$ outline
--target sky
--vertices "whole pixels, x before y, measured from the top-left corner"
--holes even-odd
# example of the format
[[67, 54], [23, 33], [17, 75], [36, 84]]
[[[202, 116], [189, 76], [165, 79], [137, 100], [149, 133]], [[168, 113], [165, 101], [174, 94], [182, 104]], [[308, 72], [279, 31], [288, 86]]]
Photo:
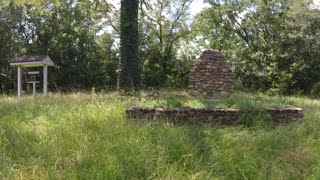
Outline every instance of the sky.
[[198, 13], [201, 12], [202, 9], [209, 6], [207, 5], [209, 4], [205, 4], [204, 5], [203, 0], [194, 0], [190, 6], [190, 13], [193, 17], [194, 16]]

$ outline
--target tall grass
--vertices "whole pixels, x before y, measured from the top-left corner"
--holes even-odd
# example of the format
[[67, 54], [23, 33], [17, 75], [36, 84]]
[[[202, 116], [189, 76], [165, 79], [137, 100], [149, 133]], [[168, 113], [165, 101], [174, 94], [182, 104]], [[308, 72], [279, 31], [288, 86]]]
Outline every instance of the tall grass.
[[[301, 97], [270, 97], [260, 94], [235, 93], [230, 99], [218, 102], [202, 100], [190, 97], [185, 92], [161, 92], [161, 97], [153, 99], [146, 98], [144, 94], [140, 97], [121, 96], [113, 92], [105, 94], [96, 94], [76, 93], [67, 95], [53, 94], [46, 98], [38, 97], [34, 99], [30, 97], [24, 97], [19, 100], [14, 97], [0, 97], [0, 179], [320, 179], [320, 164], [319, 160], [320, 150], [320, 101]], [[276, 126], [271, 126], [254, 123], [250, 126], [221, 127], [209, 124], [189, 125], [175, 125], [165, 122], [128, 121], [125, 116], [125, 108], [132, 106], [175, 107], [214, 107], [250, 109], [283, 105], [295, 105], [305, 109], [305, 117], [302, 122]], [[259, 122], [259, 117], [252, 117]]]

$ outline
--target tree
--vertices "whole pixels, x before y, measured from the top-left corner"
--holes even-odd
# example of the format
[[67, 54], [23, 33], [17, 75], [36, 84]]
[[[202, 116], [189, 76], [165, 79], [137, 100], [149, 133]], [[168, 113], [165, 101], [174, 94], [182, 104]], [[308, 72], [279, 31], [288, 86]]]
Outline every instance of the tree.
[[120, 88], [126, 91], [132, 89], [137, 90], [140, 88], [141, 78], [141, 70], [140, 66], [141, 66], [139, 59], [139, 49], [138, 22], [138, 18], [139, 0], [121, 0], [121, 4], [120, 27], [120, 65], [119, 84]]
[[24, 45], [25, 41], [21, 39], [21, 29], [20, 25], [22, 22], [23, 13], [23, 9], [14, 5], [13, 3], [8, 3], [0, 2], [0, 35], [1, 33], [0, 40], [0, 93], [8, 93], [14, 89], [14, 85], [15, 75], [12, 68], [9, 66], [9, 62], [13, 57], [17, 55], [17, 52], [25, 50]]
[[[49, 77], [54, 78], [50, 81], [54, 82], [54, 88], [65, 90], [78, 89], [90, 89], [93, 87], [100, 89], [106, 81], [105, 76], [105, 69], [102, 59], [100, 59], [99, 50], [95, 35], [97, 31], [95, 23], [95, 11], [89, 1], [61, 1], [58, 7], [46, 4], [40, 7], [36, 7], [39, 9], [30, 16], [37, 17], [34, 23], [36, 27], [36, 37], [33, 39], [32, 48], [29, 49], [28, 54], [46, 54], [50, 56], [57, 66], [51, 70], [53, 74]], [[48, 11], [47, 14], [43, 12]]]
[[189, 7], [193, 0], [178, 0], [174, 1], [168, 0], [157, 0], [150, 2], [141, 8], [141, 16], [140, 20], [141, 34], [141, 56], [143, 60], [143, 79], [146, 86], [158, 87], [178, 85], [181, 87], [182, 84], [180, 80], [187, 76], [184, 69], [188, 63], [180, 61], [178, 58], [179, 50], [184, 48], [180, 44], [182, 39], [186, 38], [191, 32], [188, 24], [189, 18], [188, 13]]
[[[2, 35], [0, 38], [0, 82], [2, 89], [7, 91], [13, 89], [15, 78], [14, 69], [9, 66], [9, 61], [15, 57], [27, 55], [49, 55], [54, 62], [56, 66], [50, 70], [51, 75], [49, 76], [51, 89], [71, 90], [76, 89], [88, 90], [92, 88], [101, 89], [107, 87], [114, 87], [114, 73], [110, 75], [110, 69], [115, 69], [112, 62], [115, 58], [114, 53], [104, 54], [107, 50], [112, 42], [101, 43], [96, 35], [99, 30], [98, 25], [102, 18], [98, 14], [102, 14], [99, 9], [107, 9], [106, 3], [100, 3], [97, 6], [90, 1], [81, 0], [65, 1], [34, 1], [15, 3], [0, 4], [0, 31]], [[53, 2], [59, 2], [57, 5]]]
[[319, 62], [318, 58], [319, 54], [318, 49], [320, 48], [318, 43], [320, 31], [319, 18], [320, 9], [312, 8], [312, 1], [308, 0], [295, 1], [291, 0], [279, 0], [267, 1], [263, 0], [249, 1], [227, 0], [206, 0], [212, 6], [203, 12], [201, 19], [203, 24], [198, 22], [200, 32], [204, 35], [204, 44], [212, 48], [220, 49], [228, 56], [230, 60], [237, 78], [248, 88], [258, 90], [271, 90], [282, 93], [288, 94], [298, 92], [308, 93], [313, 84], [319, 80]]

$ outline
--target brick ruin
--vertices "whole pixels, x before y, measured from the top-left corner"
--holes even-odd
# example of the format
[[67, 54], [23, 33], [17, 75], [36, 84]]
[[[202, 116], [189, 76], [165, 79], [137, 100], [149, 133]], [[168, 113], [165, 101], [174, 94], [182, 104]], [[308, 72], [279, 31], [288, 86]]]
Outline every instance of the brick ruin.
[[134, 107], [126, 110], [126, 114], [129, 119], [144, 120], [142, 119], [152, 120], [163, 119], [175, 123], [185, 123], [189, 124], [204, 123], [214, 123], [222, 125], [234, 125], [244, 123], [246, 120], [244, 115], [249, 114], [249, 115], [256, 114], [263, 114], [267, 117], [274, 122], [279, 123], [285, 123], [297, 121], [301, 120], [304, 116], [303, 109], [294, 107], [269, 108], [257, 110], [250, 110], [228, 109], [206, 108], [150, 108], [138, 107]]
[[[304, 117], [304, 113], [303, 109], [292, 106], [287, 106], [283, 107], [274, 108], [254, 109], [249, 110], [233, 109], [205, 108], [192, 108], [188, 107], [176, 108], [161, 108], [139, 107], [133, 107], [126, 110], [127, 118], [133, 120], [157, 120], [159, 119], [166, 120], [173, 123], [185, 123], [189, 124], [202, 123], [213, 123], [223, 125], [234, 125], [246, 123], [247, 117], [246, 115], [261, 115], [276, 123], [285, 123], [299, 121]], [[233, 74], [231, 70], [228, 66], [223, 55], [220, 52], [211, 50], [205, 50], [192, 68], [189, 79], [189, 85], [188, 89], [190, 94], [199, 97], [215, 99], [225, 98], [229, 96], [233, 88]]]
[[194, 65], [189, 76], [189, 83], [188, 90], [190, 94], [194, 96], [212, 99], [219, 99], [229, 97], [230, 94], [233, 88], [233, 74], [226, 62], [224, 55], [218, 51], [207, 50], [202, 53], [197, 61]]

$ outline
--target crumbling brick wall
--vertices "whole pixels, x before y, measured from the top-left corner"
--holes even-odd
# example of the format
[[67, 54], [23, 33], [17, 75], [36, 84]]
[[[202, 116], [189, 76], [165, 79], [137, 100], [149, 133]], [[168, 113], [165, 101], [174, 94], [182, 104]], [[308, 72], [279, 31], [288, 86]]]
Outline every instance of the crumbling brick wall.
[[147, 119], [151, 120], [160, 119], [164, 119], [176, 123], [205, 123], [209, 122], [224, 125], [233, 125], [241, 123], [242, 119], [242, 115], [247, 114], [252, 114], [263, 113], [270, 117], [271, 120], [278, 123], [283, 123], [300, 120], [304, 117], [303, 109], [294, 107], [273, 108], [269, 108], [258, 110], [254, 110], [246, 111], [248, 110], [230, 109], [204, 108], [150, 108], [138, 107], [134, 107], [126, 110], [127, 117], [130, 119]]

